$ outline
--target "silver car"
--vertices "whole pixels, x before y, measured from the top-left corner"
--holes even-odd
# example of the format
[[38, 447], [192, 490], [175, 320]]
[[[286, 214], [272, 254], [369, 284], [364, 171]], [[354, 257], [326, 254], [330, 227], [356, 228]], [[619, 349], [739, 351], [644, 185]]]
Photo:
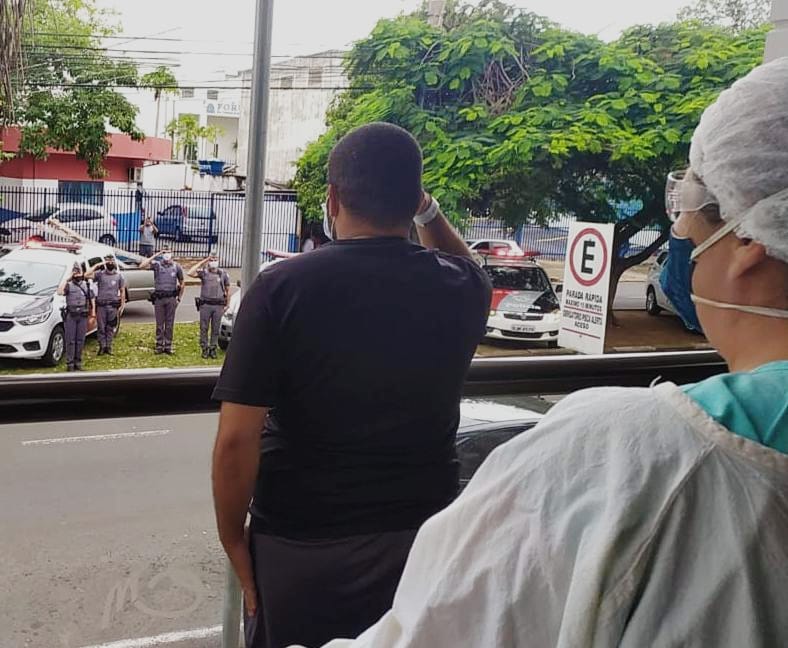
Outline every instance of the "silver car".
[[664, 310], [669, 312], [675, 315], [675, 310], [662, 289], [660, 282], [660, 276], [668, 256], [668, 251], [663, 251], [657, 257], [653, 263], [648, 275], [646, 293], [646, 310], [649, 315], [657, 316]]

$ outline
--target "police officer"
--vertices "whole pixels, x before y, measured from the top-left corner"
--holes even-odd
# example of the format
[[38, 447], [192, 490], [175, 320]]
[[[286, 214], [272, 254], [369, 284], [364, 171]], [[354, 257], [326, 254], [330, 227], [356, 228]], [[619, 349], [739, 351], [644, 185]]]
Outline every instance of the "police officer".
[[155, 350], [156, 354], [164, 353], [172, 355], [173, 330], [176, 310], [181, 300], [184, 289], [184, 278], [183, 271], [180, 265], [173, 261], [172, 253], [168, 248], [160, 253], [142, 261], [140, 265], [141, 269], [151, 268], [154, 273], [154, 289], [151, 299], [154, 305], [156, 324], [156, 346]]
[[125, 278], [118, 272], [115, 258], [113, 254], [107, 254], [104, 258], [104, 262], [92, 267], [85, 275], [86, 279], [91, 279], [95, 277], [98, 337], [99, 346], [98, 355], [112, 355], [112, 343], [117, 329], [118, 321], [125, 307], [126, 295], [126, 285]]
[[92, 292], [90, 283], [85, 279], [83, 269], [79, 263], [75, 263], [70, 277], [66, 277], [58, 288], [58, 295], [65, 296], [66, 304], [64, 312], [67, 371], [78, 371], [82, 369], [82, 355], [87, 329], [88, 318], [93, 316], [95, 312]]
[[[226, 308], [228, 303], [230, 281], [228, 273], [219, 267], [219, 261], [216, 254], [212, 253], [209, 257], [199, 262], [188, 271], [188, 276], [200, 279], [201, 283], [200, 297], [196, 298], [196, 304], [200, 317], [200, 342], [203, 358], [216, 358], [220, 323], [222, 315]], [[207, 333], [210, 325], [210, 339]]]

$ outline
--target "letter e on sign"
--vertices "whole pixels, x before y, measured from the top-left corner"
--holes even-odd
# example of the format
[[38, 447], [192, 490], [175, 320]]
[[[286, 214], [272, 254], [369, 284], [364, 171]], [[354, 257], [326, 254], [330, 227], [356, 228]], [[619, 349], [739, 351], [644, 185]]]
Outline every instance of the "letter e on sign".
[[575, 222], [569, 227], [564, 275], [564, 290], [562, 295], [561, 322], [559, 333], [559, 345], [582, 353], [593, 354], [603, 354], [607, 319], [607, 306], [610, 278], [611, 256], [614, 226], [610, 224], [598, 224]]

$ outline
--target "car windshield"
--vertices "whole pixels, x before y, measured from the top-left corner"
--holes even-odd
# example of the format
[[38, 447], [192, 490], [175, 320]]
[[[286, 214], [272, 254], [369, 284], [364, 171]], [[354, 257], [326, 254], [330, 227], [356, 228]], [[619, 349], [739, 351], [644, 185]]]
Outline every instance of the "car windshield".
[[49, 295], [54, 294], [66, 270], [66, 266], [60, 265], [7, 259], [0, 262], [0, 292], [30, 295]]
[[497, 289], [531, 291], [543, 292], [550, 289], [549, 279], [541, 268], [533, 267], [501, 266], [486, 266], [486, 270], [492, 281], [493, 287]]

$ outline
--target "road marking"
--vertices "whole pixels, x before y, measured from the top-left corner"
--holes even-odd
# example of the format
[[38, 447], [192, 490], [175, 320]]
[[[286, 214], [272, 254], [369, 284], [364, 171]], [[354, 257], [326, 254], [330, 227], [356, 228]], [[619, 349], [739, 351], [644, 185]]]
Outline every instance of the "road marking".
[[34, 446], [75, 443], [91, 441], [102, 441], [133, 438], [137, 438], [161, 436], [169, 434], [170, 429], [157, 430], [134, 432], [112, 434], [85, 436], [66, 437], [58, 438], [31, 440], [22, 442], [22, 446]]
[[154, 636], [128, 639], [82, 647], [85, 648], [144, 648], [161, 645], [180, 642], [192, 639], [201, 639], [211, 637], [220, 634], [222, 630], [222, 626], [217, 626], [201, 628], [193, 630], [166, 633]]

